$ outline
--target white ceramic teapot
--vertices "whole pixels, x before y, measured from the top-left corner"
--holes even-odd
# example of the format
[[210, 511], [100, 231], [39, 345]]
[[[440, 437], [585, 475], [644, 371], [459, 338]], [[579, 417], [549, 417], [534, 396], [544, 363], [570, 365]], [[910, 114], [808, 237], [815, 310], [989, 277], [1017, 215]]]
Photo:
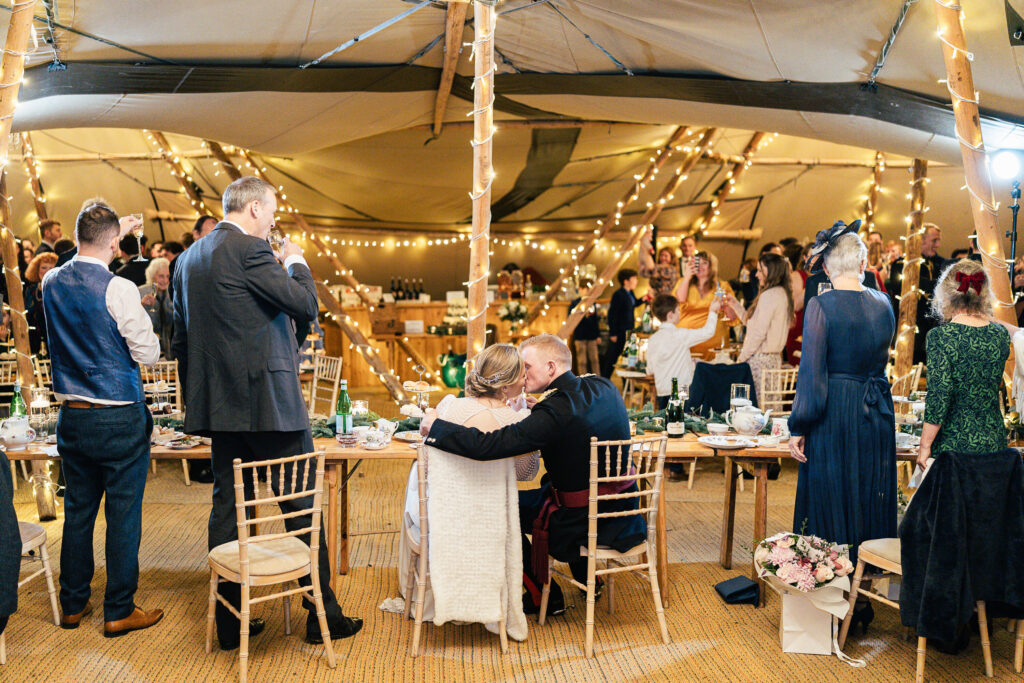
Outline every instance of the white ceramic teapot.
[[727, 424], [735, 431], [739, 434], [745, 436], [754, 436], [760, 433], [768, 422], [771, 410], [762, 413], [759, 409], [752, 405], [738, 407], [727, 411], [724, 417]]
[[0, 439], [7, 450], [22, 450], [35, 439], [36, 431], [29, 426], [29, 418], [26, 416], [19, 416], [6, 419], [0, 422]]

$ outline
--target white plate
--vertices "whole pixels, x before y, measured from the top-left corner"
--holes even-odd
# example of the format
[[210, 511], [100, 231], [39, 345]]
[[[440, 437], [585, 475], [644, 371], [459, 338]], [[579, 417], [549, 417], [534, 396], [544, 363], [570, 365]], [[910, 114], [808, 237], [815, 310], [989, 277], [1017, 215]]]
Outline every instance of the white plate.
[[724, 450], [735, 450], [756, 447], [756, 443], [747, 438], [738, 436], [703, 436], [698, 438], [698, 442], [715, 449]]
[[395, 433], [392, 438], [402, 441], [417, 443], [421, 441], [422, 437], [418, 431], [403, 431]]
[[363, 449], [373, 451], [386, 449], [390, 445], [386, 443], [374, 446], [365, 443], [361, 444]]
[[144, 391], [147, 393], [161, 394], [162, 393], [171, 393], [173, 390], [173, 386], [169, 384], [165, 384], [161, 385], [157, 383], [153, 383], [144, 385]]

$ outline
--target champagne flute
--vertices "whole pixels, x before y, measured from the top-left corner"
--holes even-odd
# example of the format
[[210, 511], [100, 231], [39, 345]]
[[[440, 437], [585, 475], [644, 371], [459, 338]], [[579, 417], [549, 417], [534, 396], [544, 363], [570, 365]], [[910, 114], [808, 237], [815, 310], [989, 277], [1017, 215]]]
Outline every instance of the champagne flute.
[[144, 234], [144, 230], [143, 213], [135, 213], [130, 216], [136, 219], [138, 223], [130, 230], [136, 239], [138, 247], [138, 256], [132, 260], [140, 261], [148, 261], [142, 254], [141, 238]]
[[282, 229], [275, 227], [270, 230], [268, 237], [268, 242], [275, 253], [280, 253], [284, 245], [286, 237]]

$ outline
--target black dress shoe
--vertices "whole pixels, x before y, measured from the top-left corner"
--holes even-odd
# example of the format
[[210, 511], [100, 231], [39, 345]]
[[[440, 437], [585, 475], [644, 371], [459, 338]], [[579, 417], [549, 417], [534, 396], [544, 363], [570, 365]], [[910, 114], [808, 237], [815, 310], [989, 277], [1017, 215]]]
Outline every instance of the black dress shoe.
[[[353, 636], [360, 631], [363, 626], [363, 620], [360, 618], [344, 617], [338, 623], [332, 624], [329, 623], [330, 634], [331, 640], [337, 640]], [[315, 614], [310, 613], [307, 619], [307, 625], [305, 642], [312, 644], [323, 644], [323, 638], [320, 629], [319, 622]]]
[[[261, 633], [265, 628], [265, 620], [261, 618], [252, 618], [249, 623], [249, 637], [251, 638]], [[218, 637], [219, 646], [222, 651], [228, 651], [237, 649], [240, 644], [240, 636], [236, 636], [234, 640], [229, 640]]]
[[[565, 613], [566, 609], [563, 596], [559, 593], [549, 595], [549, 600], [547, 612], [547, 616], [559, 616]], [[539, 614], [540, 610], [539, 604], [534, 603], [529, 593], [523, 593], [523, 610], [525, 615], [535, 615]]]
[[211, 469], [207, 467], [202, 467], [189, 475], [192, 482], [205, 483], [213, 483], [214, 477]]

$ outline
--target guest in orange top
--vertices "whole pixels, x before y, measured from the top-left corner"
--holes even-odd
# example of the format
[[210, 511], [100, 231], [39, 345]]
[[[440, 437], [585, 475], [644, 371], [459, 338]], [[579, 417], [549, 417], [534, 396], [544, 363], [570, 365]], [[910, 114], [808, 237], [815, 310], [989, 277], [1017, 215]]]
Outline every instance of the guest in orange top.
[[[701, 329], [706, 322], [711, 304], [715, 299], [717, 290], [721, 288], [725, 301], [736, 300], [728, 282], [718, 279], [718, 258], [706, 251], [699, 251], [692, 258], [682, 261], [682, 275], [673, 293], [680, 302], [680, 320], [677, 324], [678, 328]], [[691, 348], [693, 354], [702, 354], [709, 359], [714, 356], [714, 349], [724, 346], [728, 341], [728, 328], [740, 324], [733, 309], [724, 305], [714, 336], [709, 340]]]

